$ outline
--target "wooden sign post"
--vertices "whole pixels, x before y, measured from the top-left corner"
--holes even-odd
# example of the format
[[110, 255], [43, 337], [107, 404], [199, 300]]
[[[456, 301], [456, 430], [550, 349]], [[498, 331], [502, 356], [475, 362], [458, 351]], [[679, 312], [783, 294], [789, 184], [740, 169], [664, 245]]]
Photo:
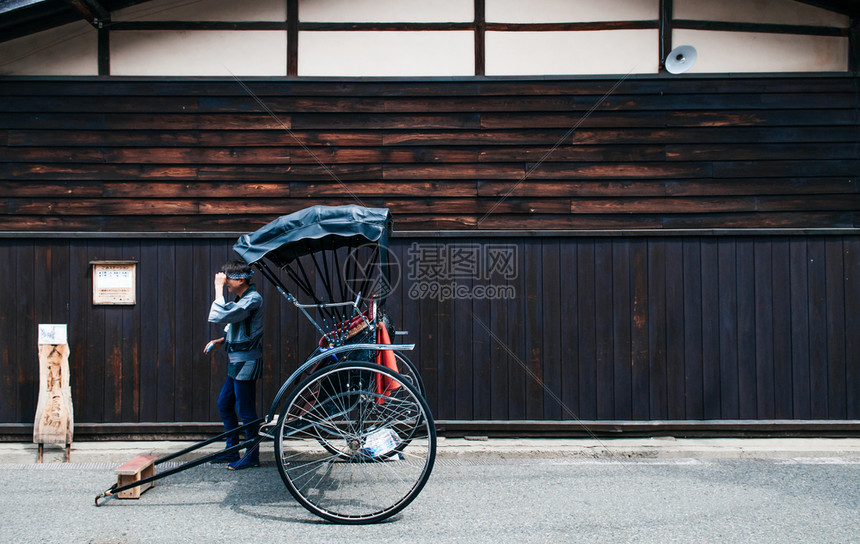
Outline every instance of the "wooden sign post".
[[33, 441], [38, 444], [37, 463], [43, 462], [44, 444], [63, 444], [65, 448], [65, 461], [69, 462], [73, 431], [73, 411], [69, 378], [69, 350], [66, 325], [39, 325], [39, 340], [38, 344], [40, 373], [40, 387], [34, 425]]

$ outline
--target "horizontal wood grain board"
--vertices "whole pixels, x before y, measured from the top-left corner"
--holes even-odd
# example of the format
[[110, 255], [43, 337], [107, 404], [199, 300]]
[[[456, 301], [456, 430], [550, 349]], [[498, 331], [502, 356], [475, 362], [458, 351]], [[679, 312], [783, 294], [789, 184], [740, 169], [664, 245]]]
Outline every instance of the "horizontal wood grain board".
[[795, 77], [714, 77], [595, 79], [374, 81], [250, 80], [239, 85], [236, 81], [127, 78], [99, 81], [71, 77], [53, 81], [21, 78], [0, 81], [0, 186], [4, 213], [0, 228], [7, 230], [205, 231], [222, 228], [234, 232], [315, 203], [387, 206], [409, 229], [476, 229], [823, 228], [856, 228], [859, 163], [857, 84], [851, 76], [799, 75]]

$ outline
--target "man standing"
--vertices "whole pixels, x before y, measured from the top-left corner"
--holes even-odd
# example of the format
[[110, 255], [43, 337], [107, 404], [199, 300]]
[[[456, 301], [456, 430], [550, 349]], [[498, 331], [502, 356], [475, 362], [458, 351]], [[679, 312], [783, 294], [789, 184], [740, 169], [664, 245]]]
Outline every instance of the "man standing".
[[[226, 431], [239, 427], [238, 419], [247, 424], [257, 419], [256, 404], [256, 381], [262, 373], [262, 352], [261, 345], [263, 326], [262, 298], [251, 281], [253, 271], [248, 264], [237, 260], [231, 260], [222, 266], [221, 272], [217, 273], [214, 280], [215, 298], [211, 306], [208, 321], [213, 323], [226, 324], [224, 336], [210, 341], [203, 351], [207, 353], [215, 347], [224, 344], [229, 358], [226, 380], [216, 403]], [[216, 462], [228, 463], [228, 469], [238, 470], [259, 465], [259, 446], [249, 449], [240, 460], [238, 452], [221, 456]], [[246, 429], [246, 439], [255, 437], [259, 428], [259, 423]], [[227, 448], [237, 445], [239, 441], [238, 434], [227, 437]], [[224, 287], [232, 294], [238, 296], [234, 302], [226, 302], [224, 295]]]

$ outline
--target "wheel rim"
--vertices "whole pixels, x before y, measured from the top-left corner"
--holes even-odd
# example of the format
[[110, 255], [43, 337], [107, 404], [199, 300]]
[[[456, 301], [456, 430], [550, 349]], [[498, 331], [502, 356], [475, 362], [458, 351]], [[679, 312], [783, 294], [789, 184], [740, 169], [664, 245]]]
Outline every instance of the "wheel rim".
[[407, 379], [415, 386], [422, 398], [426, 398], [426, 390], [417, 367], [411, 360], [399, 351], [395, 351], [394, 354], [398, 369], [396, 370]]
[[367, 523], [381, 520], [397, 513], [415, 498], [429, 477], [435, 458], [435, 429], [425, 401], [410, 382], [398, 374], [378, 365], [363, 363], [342, 363], [318, 372], [303, 382], [290, 396], [281, 418], [275, 445], [279, 471], [292, 495], [309, 510], [329, 520], [350, 523]]

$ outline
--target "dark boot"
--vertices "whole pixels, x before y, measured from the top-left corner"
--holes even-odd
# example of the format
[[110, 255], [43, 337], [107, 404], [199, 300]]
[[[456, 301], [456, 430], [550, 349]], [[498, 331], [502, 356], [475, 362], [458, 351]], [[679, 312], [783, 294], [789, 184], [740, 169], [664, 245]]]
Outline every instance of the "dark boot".
[[253, 467], [260, 467], [258, 450], [259, 446], [255, 446], [254, 448], [238, 461], [228, 464], [227, 468], [230, 470], [240, 470]]
[[[257, 467], [260, 465], [259, 458], [259, 441], [253, 447], [248, 449], [243, 457], [235, 462], [230, 463], [227, 468], [231, 470], [241, 470], [246, 468]], [[257, 436], [259, 426], [251, 426], [246, 431], [246, 437], [249, 439]]]
[[[238, 451], [223, 454], [209, 462], [217, 464], [233, 463], [239, 460], [240, 458]], [[227, 437], [226, 441], [225, 450], [235, 446], [240, 442], [237, 434], [234, 434]]]

